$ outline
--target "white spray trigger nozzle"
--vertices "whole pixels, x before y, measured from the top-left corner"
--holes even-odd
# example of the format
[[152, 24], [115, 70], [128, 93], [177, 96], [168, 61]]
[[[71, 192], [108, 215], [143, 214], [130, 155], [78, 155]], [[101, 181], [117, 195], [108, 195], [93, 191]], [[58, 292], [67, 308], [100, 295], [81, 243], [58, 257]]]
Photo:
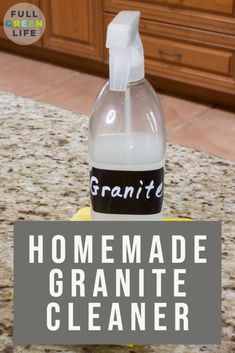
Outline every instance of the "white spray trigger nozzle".
[[109, 84], [110, 90], [117, 91], [125, 91], [128, 83], [141, 80], [144, 76], [144, 57], [143, 48], [139, 33], [139, 26], [140, 12], [136, 11], [123, 11], [118, 14], [108, 26], [106, 43], [106, 47], [110, 49], [109, 54], [110, 54], [109, 61], [109, 70], [110, 80]]

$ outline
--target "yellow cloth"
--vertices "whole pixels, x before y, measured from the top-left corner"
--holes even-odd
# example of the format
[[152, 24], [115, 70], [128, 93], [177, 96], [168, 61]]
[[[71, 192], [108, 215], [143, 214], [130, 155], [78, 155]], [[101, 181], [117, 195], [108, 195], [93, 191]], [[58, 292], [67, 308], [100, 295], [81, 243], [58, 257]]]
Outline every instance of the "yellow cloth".
[[72, 216], [71, 221], [89, 221], [91, 220], [90, 207], [84, 207], [80, 209]]

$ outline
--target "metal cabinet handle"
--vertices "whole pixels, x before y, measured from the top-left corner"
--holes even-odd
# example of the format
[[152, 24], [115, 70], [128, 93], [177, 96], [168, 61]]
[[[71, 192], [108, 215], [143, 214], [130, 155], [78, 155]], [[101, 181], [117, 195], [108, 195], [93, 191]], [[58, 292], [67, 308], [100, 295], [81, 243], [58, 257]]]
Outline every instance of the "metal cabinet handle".
[[181, 53], [175, 52], [177, 53], [172, 53], [165, 51], [161, 49], [158, 50], [160, 56], [166, 56], [177, 59], [181, 59], [182, 55]]

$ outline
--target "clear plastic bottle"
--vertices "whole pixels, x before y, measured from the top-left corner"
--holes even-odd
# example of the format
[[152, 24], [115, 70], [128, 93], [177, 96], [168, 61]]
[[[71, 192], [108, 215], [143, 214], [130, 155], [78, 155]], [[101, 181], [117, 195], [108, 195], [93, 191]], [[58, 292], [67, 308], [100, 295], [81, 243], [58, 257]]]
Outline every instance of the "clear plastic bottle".
[[[120, 92], [110, 91], [108, 83], [104, 86], [99, 95], [94, 106], [90, 121], [89, 134], [89, 147], [90, 169], [95, 168], [110, 171], [149, 171], [158, 170], [164, 167], [165, 155], [165, 127], [163, 114], [160, 101], [156, 93], [146, 79], [128, 85], [126, 92]], [[116, 214], [95, 212], [91, 203], [92, 220], [161, 220], [162, 212], [151, 214], [134, 214], [125, 214], [125, 209], [120, 213]]]
[[160, 220], [162, 216], [163, 186], [165, 153], [165, 131], [164, 118], [160, 101], [155, 91], [144, 77], [144, 59], [143, 48], [138, 29], [140, 12], [121, 11], [108, 26], [107, 40], [106, 45], [110, 51], [109, 65], [110, 69], [110, 78], [99, 94], [96, 101], [90, 118], [89, 133], [90, 180], [91, 214], [93, 220]]

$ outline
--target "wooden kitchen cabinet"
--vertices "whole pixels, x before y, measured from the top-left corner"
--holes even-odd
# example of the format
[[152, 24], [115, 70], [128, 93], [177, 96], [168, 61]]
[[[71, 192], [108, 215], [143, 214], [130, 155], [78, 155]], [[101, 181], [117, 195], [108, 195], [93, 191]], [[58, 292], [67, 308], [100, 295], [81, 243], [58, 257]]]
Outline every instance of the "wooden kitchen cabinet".
[[56, 51], [68, 54], [91, 59], [100, 60], [103, 58], [102, 53], [103, 44], [101, 39], [102, 27], [102, 9], [100, 0], [65, 0], [40, 0], [40, 6], [45, 15], [47, 24], [45, 33], [43, 37], [43, 47]]
[[[5, 47], [23, 54], [77, 67], [93, 73], [99, 73], [107, 75], [108, 52], [105, 46], [107, 25], [120, 10], [137, 10], [141, 12], [140, 30], [145, 52], [145, 66], [146, 72], [158, 88], [162, 88], [167, 92], [185, 95], [213, 102], [235, 107], [235, 0], [65, 0], [36, 0], [32, 2], [41, 7], [46, 19], [46, 30], [41, 40], [41, 48], [21, 48], [22, 46], [13, 45], [4, 39], [0, 39], [0, 47], [3, 42]], [[14, 0], [1, 0], [0, 14], [2, 17], [6, 10]]]

